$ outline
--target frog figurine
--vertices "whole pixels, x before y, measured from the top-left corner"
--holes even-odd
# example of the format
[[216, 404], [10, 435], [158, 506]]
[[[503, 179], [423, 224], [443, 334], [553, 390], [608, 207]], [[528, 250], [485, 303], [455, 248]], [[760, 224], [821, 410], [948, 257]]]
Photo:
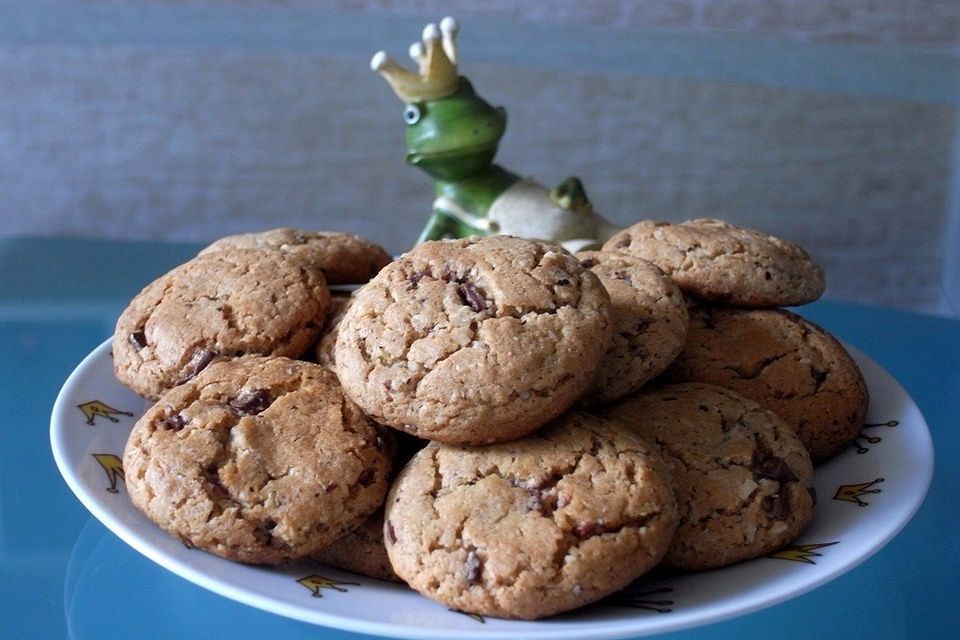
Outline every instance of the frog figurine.
[[501, 107], [493, 107], [477, 94], [468, 79], [458, 75], [456, 37], [458, 29], [456, 21], [447, 16], [437, 25], [429, 23], [423, 31], [422, 40], [410, 46], [410, 55], [420, 68], [417, 74], [402, 67], [381, 51], [373, 56], [370, 67], [381, 74], [404, 103], [403, 118], [406, 125], [407, 163], [425, 170], [435, 181], [435, 198], [430, 219], [417, 242], [474, 235], [505, 234], [559, 242], [570, 251], [597, 247], [619, 229], [594, 212], [580, 180], [572, 176], [551, 189], [500, 167], [493, 160], [506, 127], [506, 111]]

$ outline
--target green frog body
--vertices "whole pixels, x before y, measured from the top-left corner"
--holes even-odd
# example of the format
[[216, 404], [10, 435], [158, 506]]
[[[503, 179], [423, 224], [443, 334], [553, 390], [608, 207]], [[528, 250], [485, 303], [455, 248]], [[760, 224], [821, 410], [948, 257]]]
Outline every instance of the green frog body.
[[435, 197], [430, 218], [418, 241], [492, 234], [505, 234], [556, 241], [573, 251], [597, 246], [619, 229], [594, 212], [579, 178], [571, 177], [552, 189], [518, 175], [494, 163], [497, 148], [506, 128], [507, 119], [505, 109], [491, 105], [478, 95], [468, 79], [458, 75], [456, 68], [456, 22], [446, 17], [438, 28], [431, 24], [424, 30], [423, 41], [411, 46], [411, 55], [420, 67], [419, 76], [407, 71], [379, 52], [371, 62], [372, 68], [384, 76], [404, 103], [403, 119], [406, 124], [406, 161], [429, 174], [435, 183]]

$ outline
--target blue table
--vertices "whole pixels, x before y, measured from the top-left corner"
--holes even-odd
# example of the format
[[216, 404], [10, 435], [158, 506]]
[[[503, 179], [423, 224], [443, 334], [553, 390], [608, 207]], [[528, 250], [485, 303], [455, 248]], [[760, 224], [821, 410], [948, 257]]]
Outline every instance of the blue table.
[[[204, 638], [234, 637], [361, 638], [365, 637], [300, 623], [244, 606], [204, 590], [153, 564], [120, 541], [87, 513], [61, 479], [51, 456], [48, 435], [50, 410], [61, 384], [80, 359], [111, 334], [115, 318], [132, 296], [150, 280], [196, 253], [197, 245], [79, 240], [0, 240], [0, 394], [5, 409], [0, 413], [0, 638]], [[960, 504], [960, 438], [960, 321], [823, 300], [803, 308], [803, 314], [876, 359], [904, 385], [924, 413], [933, 436], [937, 463], [930, 494], [914, 519], [888, 546], [855, 570], [804, 596], [747, 616], [698, 629], [670, 634], [669, 638], [869, 638], [873, 640], [914, 637], [943, 638], [960, 636], [957, 582], [960, 577], [960, 521], [955, 510]]]

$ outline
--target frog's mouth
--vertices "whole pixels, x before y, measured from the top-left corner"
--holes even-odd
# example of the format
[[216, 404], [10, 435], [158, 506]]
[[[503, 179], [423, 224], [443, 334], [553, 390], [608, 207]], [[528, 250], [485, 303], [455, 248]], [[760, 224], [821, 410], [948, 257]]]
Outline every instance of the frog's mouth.
[[417, 165], [429, 162], [434, 164], [438, 162], [449, 161], [455, 161], [460, 159], [481, 156], [485, 156], [495, 153], [498, 145], [495, 143], [490, 145], [462, 147], [449, 149], [444, 149], [433, 151], [408, 151], [406, 155], [406, 162], [412, 165]]

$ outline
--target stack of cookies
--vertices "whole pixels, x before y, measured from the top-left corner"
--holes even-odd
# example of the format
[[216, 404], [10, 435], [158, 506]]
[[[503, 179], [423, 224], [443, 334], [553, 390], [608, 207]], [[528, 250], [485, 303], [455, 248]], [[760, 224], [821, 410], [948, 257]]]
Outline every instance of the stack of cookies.
[[[699, 220], [677, 225], [641, 222], [611, 239], [602, 250], [572, 255], [553, 243], [500, 236], [423, 243], [392, 263], [377, 246], [354, 236], [281, 230], [223, 239], [146, 288], [121, 316], [113, 344], [117, 378], [156, 403], [133, 428], [123, 462], [133, 503], [164, 529], [196, 547], [239, 561], [270, 564], [308, 557], [374, 577], [401, 581], [451, 608], [485, 615], [534, 619], [577, 608], [617, 591], [657, 565], [687, 570], [717, 567], [769, 553], [796, 538], [813, 514], [812, 463], [835, 453], [856, 435], [867, 400], [862, 378], [842, 346], [820, 329], [777, 307], [815, 299], [823, 289], [823, 273], [795, 245], [717, 221]], [[349, 296], [329, 293], [327, 282], [367, 282]], [[861, 413], [838, 408], [858, 401]]]
[[775, 412], [798, 435], [815, 462], [822, 462], [845, 448], [859, 433], [867, 411], [868, 392], [859, 368], [844, 347], [821, 327], [779, 307], [799, 305], [815, 300], [824, 292], [824, 274], [800, 247], [771, 236], [713, 219], [700, 219], [677, 224], [650, 221], [638, 223], [611, 238], [603, 248], [651, 260], [672, 277], [692, 303], [688, 338], [681, 353], [661, 378], [674, 383], [700, 382], [723, 386]]

